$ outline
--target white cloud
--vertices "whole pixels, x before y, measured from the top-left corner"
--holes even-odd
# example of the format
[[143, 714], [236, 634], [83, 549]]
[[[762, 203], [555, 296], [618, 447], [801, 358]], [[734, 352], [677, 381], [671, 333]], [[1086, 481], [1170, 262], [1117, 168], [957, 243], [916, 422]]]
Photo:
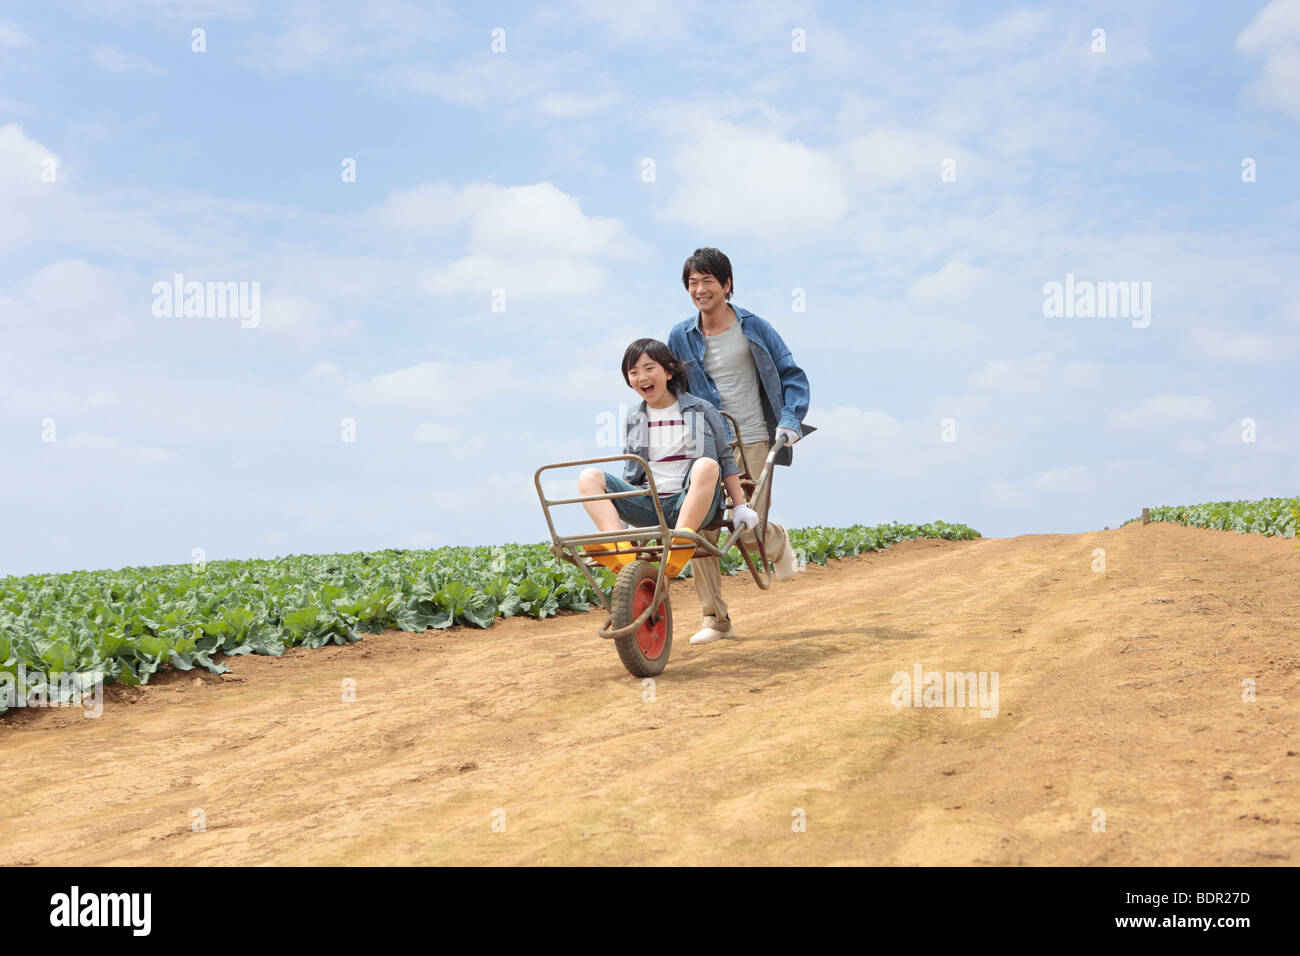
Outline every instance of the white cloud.
[[457, 409], [487, 397], [500, 397], [508, 392], [531, 389], [531, 384], [520, 376], [512, 359], [495, 359], [485, 361], [452, 363], [439, 361], [430, 361], [375, 376], [367, 381], [351, 386], [346, 393], [349, 399], [368, 405], [391, 408], [423, 414], [445, 414], [450, 409]]
[[667, 221], [682, 222], [711, 233], [722, 230], [763, 239], [825, 238], [826, 232], [842, 220], [850, 208], [851, 188], [844, 162], [819, 149], [785, 138], [776, 130], [719, 121], [715, 112], [694, 105], [667, 113], [667, 121], [680, 132], [666, 163], [657, 164], [657, 182], [672, 189], [670, 197], [657, 212]]
[[[481, 474], [460, 487], [434, 491], [420, 497], [434, 511], [433, 520], [437, 523], [447, 523], [453, 514], [505, 514], [525, 527], [535, 529], [539, 522], [545, 534], [545, 526], [535, 492], [532, 471], [510, 473], [495, 473]], [[529, 533], [535, 537], [538, 532], [531, 529]]]
[[866, 410], [853, 407], [837, 406], [829, 411], [819, 410], [816, 415], [808, 414], [809, 421], [816, 417], [816, 425], [823, 434], [835, 436], [835, 440], [844, 444], [861, 448], [871, 448], [878, 444], [883, 445], [894, 444], [904, 435], [904, 429], [900, 422], [884, 411], [876, 409]]
[[954, 260], [947, 263], [936, 272], [920, 276], [908, 287], [907, 296], [923, 304], [950, 304], [960, 302], [968, 298], [989, 275], [988, 270], [972, 266], [964, 262]]
[[453, 105], [474, 108], [500, 108], [536, 98], [555, 91], [560, 82], [556, 60], [529, 61], [516, 55], [491, 53], [485, 36], [483, 49], [443, 69], [404, 65], [388, 69], [380, 78], [384, 84], [400, 92], [435, 97]]
[[140, 325], [133, 313], [146, 315], [150, 300], [142, 293], [138, 297], [139, 309], [131, 310], [125, 285], [117, 275], [80, 259], [57, 262], [42, 268], [28, 278], [17, 296], [10, 298], [0, 294], [0, 324], [11, 348], [19, 341], [32, 345], [37, 343], [62, 349], [95, 346], [114, 340], [131, 337], [139, 331]]
[[957, 178], [959, 182], [972, 175], [978, 164], [971, 154], [944, 137], [930, 131], [918, 129], [880, 128], [854, 137], [845, 143], [842, 149], [855, 174], [855, 182], [868, 191], [887, 189], [904, 182], [923, 183], [928, 186], [940, 182], [941, 165], [945, 159], [954, 159]]
[[1280, 337], [1254, 332], [1244, 332], [1218, 326], [1202, 326], [1192, 329], [1188, 341], [1190, 349], [1198, 355], [1215, 360], [1253, 364], [1260, 364], [1291, 359], [1296, 353], [1296, 339], [1292, 337]]
[[109, 72], [120, 73], [131, 73], [138, 72], [156, 75], [162, 75], [165, 71], [145, 58], [122, 52], [110, 46], [100, 46], [92, 53], [91, 60], [98, 67]]
[[640, 0], [634, 3], [610, 3], [605, 0], [571, 0], [569, 7], [572, 16], [582, 23], [594, 24], [603, 28], [607, 37], [615, 43], [630, 43], [642, 47], [660, 48], [681, 42], [685, 37], [686, 24], [698, 18], [702, 12], [700, 7], [677, 0]]
[[1089, 495], [1096, 490], [1098, 483], [1090, 474], [1086, 466], [1070, 466], [1051, 470], [1014, 481], [999, 480], [992, 482], [984, 489], [984, 500], [995, 507], [1018, 510], [1030, 508], [1041, 502], [1043, 498], [1058, 499]]
[[445, 25], [447, 13], [433, 5], [406, 2], [402, 0], [369, 0], [364, 4], [331, 6], [318, 3], [295, 3], [282, 9], [270, 8], [281, 21], [276, 25], [245, 32], [250, 38], [241, 59], [250, 67], [266, 74], [293, 74], [323, 68], [334, 70], [350, 62], [378, 58], [389, 58], [405, 50], [426, 47], [438, 39]]
[[1268, 50], [1291, 41], [1300, 40], [1300, 2], [1296, 0], [1274, 0], [1260, 10], [1236, 39], [1235, 44], [1238, 50], [1248, 53], [1255, 53]]
[[565, 91], [554, 91], [543, 94], [537, 101], [537, 110], [549, 116], [562, 119], [571, 119], [594, 115], [612, 107], [622, 101], [622, 96], [615, 91], [606, 91], [599, 93], [584, 91], [571, 92]]
[[0, 211], [0, 246], [25, 244], [34, 241], [41, 233], [41, 226], [52, 214], [54, 207], [62, 202], [62, 192], [59, 182], [44, 182], [42, 178], [43, 164], [50, 159], [54, 160], [56, 177], [60, 174], [60, 158], [38, 142], [28, 137], [18, 124], [10, 123], [0, 127]]
[[1096, 363], [1084, 361], [1073, 361], [1061, 366], [1058, 375], [1059, 380], [1062, 384], [1072, 387], [1081, 388], [1096, 385], [1101, 379], [1101, 367]]
[[483, 309], [490, 307], [489, 296], [499, 289], [505, 293], [504, 305], [508, 313], [510, 300], [517, 298], [529, 299], [563, 298], [599, 290], [607, 285], [607, 273], [602, 269], [581, 260], [545, 257], [535, 259], [498, 257], [475, 255], [458, 260], [427, 275], [420, 287], [431, 295], [481, 294]]
[[450, 227], [468, 227], [470, 251], [487, 255], [604, 256], [632, 256], [640, 247], [628, 238], [619, 219], [585, 215], [578, 200], [548, 182], [506, 187], [476, 182], [457, 189], [441, 182], [394, 193], [370, 214], [380, 226], [418, 232], [444, 230]]
[[430, 270], [421, 278], [420, 287], [429, 294], [483, 294], [486, 308], [491, 290], [504, 289], [508, 300], [515, 296], [543, 298], [578, 295], [604, 285], [607, 277], [598, 260], [634, 258], [643, 251], [640, 243], [628, 237], [618, 219], [584, 214], [579, 201], [548, 182], [507, 187], [478, 183], [457, 189], [445, 184], [431, 184], [393, 194], [369, 214], [377, 226], [420, 234], [466, 229], [469, 255]]
[[1028, 356], [992, 360], [971, 376], [971, 384], [993, 392], [1009, 394], [1033, 394], [1051, 390], [1059, 386], [1086, 387], [1094, 384], [1099, 380], [1100, 369], [1095, 363], [1077, 361], [1059, 365], [1051, 353], [1039, 353]]
[[255, 328], [305, 347], [345, 338], [359, 330], [361, 323], [356, 320], [332, 322], [332, 310], [329, 305], [293, 291], [275, 291], [265, 295], [260, 304], [260, 322]]
[[991, 506], [1015, 510], [1024, 509], [1031, 504], [1030, 496], [1023, 488], [1014, 483], [1003, 481], [994, 481], [985, 489], [984, 498]]
[[338, 368], [333, 362], [323, 362], [313, 366], [307, 371], [306, 376], [310, 381], [317, 382], [322, 382], [336, 378], [340, 372]]
[[1135, 431], [1202, 422], [1213, 419], [1216, 415], [1213, 402], [1205, 396], [1172, 394], [1167, 393], [1147, 400], [1132, 408], [1119, 408], [1111, 410], [1106, 421], [1107, 427], [1113, 430]]
[[962, 62], [992, 58], [1000, 59], [1022, 55], [1027, 48], [1040, 46], [1052, 30], [1054, 18], [1049, 11], [1018, 10], [1012, 12], [991, 24], [967, 31], [945, 24], [935, 29], [924, 45]]
[[416, 428], [413, 434], [413, 440], [418, 443], [443, 444], [454, 442], [458, 437], [458, 431], [440, 423], [421, 423]]
[[1265, 56], [1261, 74], [1248, 89], [1248, 95], [1262, 104], [1280, 109], [1293, 119], [1300, 120], [1300, 0], [1275, 0], [1259, 12], [1238, 36], [1235, 44], [1238, 51], [1247, 54]]
[[1013, 359], [998, 359], [991, 361], [971, 376], [970, 382], [978, 387], [1001, 393], [1020, 394], [1031, 394], [1043, 391], [1051, 381], [1055, 367], [1054, 357], [1049, 352]]
[[939, 462], [951, 457], [951, 452], [965, 450], [941, 442], [941, 423], [937, 420], [930, 422], [902, 422], [880, 409], [861, 409], [849, 406], [836, 406], [828, 410], [819, 408], [811, 409], [805, 420], [819, 429], [811, 438], [814, 443], [802, 452], [804, 462], [818, 461], [833, 469], [842, 469], [856, 481], [875, 475], [893, 477], [914, 477], [932, 473]]
[[1088, 494], [1095, 488], [1096, 482], [1088, 474], [1088, 469], [1083, 466], [1073, 466], [1060, 469], [1051, 469], [1038, 476], [1034, 482], [1035, 487], [1046, 494]]
[[0, 45], [16, 47], [32, 45], [32, 40], [18, 27], [9, 21], [0, 21]]
[[151, 446], [134, 445], [118, 437], [96, 433], [78, 432], [65, 439], [56, 440], [53, 444], [56, 449], [69, 451], [78, 458], [89, 458], [139, 464], [158, 464], [175, 460], [176, 456], [173, 451]]

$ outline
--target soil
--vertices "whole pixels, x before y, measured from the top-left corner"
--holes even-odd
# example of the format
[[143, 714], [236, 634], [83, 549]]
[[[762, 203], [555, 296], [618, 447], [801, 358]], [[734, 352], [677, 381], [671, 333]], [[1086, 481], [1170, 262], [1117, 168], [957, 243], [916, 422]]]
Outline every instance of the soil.
[[[1085, 534], [902, 543], [881, 553], [834, 561], [762, 593], [747, 577], [724, 580], [738, 637], [692, 648], [699, 608], [689, 580], [673, 585], [676, 625], [671, 662], [652, 687], [625, 673], [612, 644], [595, 636], [597, 613], [498, 621], [492, 628], [371, 635], [351, 646], [228, 659], [229, 675], [167, 672], [142, 688], [109, 687], [102, 717], [88, 720], [77, 710], [13, 710], [0, 721], [0, 865], [595, 864], [1294, 865], [1300, 862], [1300, 554], [1294, 541], [1154, 524]], [[926, 671], [998, 674], [996, 717], [976, 706], [897, 706], [893, 679]], [[344, 700], [344, 679], [355, 681], [355, 701]]]

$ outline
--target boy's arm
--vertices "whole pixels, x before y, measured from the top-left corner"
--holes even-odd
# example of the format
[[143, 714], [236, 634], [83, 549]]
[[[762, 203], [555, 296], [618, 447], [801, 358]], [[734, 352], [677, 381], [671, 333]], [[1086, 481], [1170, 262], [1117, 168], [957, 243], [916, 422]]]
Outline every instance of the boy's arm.
[[[638, 408], [630, 409], [625, 422], [623, 455], [638, 455], [642, 453], [645, 442], [645, 417]], [[649, 483], [641, 464], [628, 458], [624, 463], [624, 480], [630, 484], [638, 486]]]
[[721, 415], [717, 409], [705, 400], [702, 404], [705, 417], [710, 427], [714, 443], [713, 450], [702, 450], [719, 462], [721, 476], [724, 481], [739, 474], [739, 470], [730, 446], [726, 440], [726, 428]]
[[721, 415], [712, 405], [704, 402], [704, 413], [711, 426], [715, 444], [713, 457], [719, 462], [723, 483], [734, 504], [739, 505], [747, 503], [739, 478], [739, 470], [735, 462], [735, 458], [730, 446], [725, 439], [725, 426]]

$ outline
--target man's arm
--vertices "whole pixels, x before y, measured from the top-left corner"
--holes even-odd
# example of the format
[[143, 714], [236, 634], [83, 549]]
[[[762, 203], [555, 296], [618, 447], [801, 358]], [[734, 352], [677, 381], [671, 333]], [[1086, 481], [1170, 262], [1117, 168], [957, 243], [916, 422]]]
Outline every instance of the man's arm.
[[724, 484], [732, 502], [737, 506], [747, 504], [746, 499], [741, 486], [738, 474], [726, 477], [724, 480]]
[[803, 433], [802, 422], [807, 413], [810, 401], [810, 388], [806, 374], [796, 363], [790, 351], [774, 328], [764, 320], [759, 327], [765, 346], [772, 357], [781, 381], [783, 406], [776, 426], [790, 428], [802, 437]]

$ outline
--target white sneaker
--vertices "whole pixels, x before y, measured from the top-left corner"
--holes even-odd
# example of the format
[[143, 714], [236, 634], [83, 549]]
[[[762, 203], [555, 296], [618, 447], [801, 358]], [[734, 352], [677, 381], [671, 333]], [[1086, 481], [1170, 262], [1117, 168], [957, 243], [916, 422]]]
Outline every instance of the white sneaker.
[[789, 539], [788, 533], [786, 531], [782, 560], [773, 562], [775, 576], [778, 581], [787, 581], [795, 577], [799, 572], [794, 549]]
[[710, 643], [720, 639], [734, 636], [734, 629], [720, 630], [713, 627], [704, 627], [692, 636], [690, 640], [690, 645], [698, 645]]

